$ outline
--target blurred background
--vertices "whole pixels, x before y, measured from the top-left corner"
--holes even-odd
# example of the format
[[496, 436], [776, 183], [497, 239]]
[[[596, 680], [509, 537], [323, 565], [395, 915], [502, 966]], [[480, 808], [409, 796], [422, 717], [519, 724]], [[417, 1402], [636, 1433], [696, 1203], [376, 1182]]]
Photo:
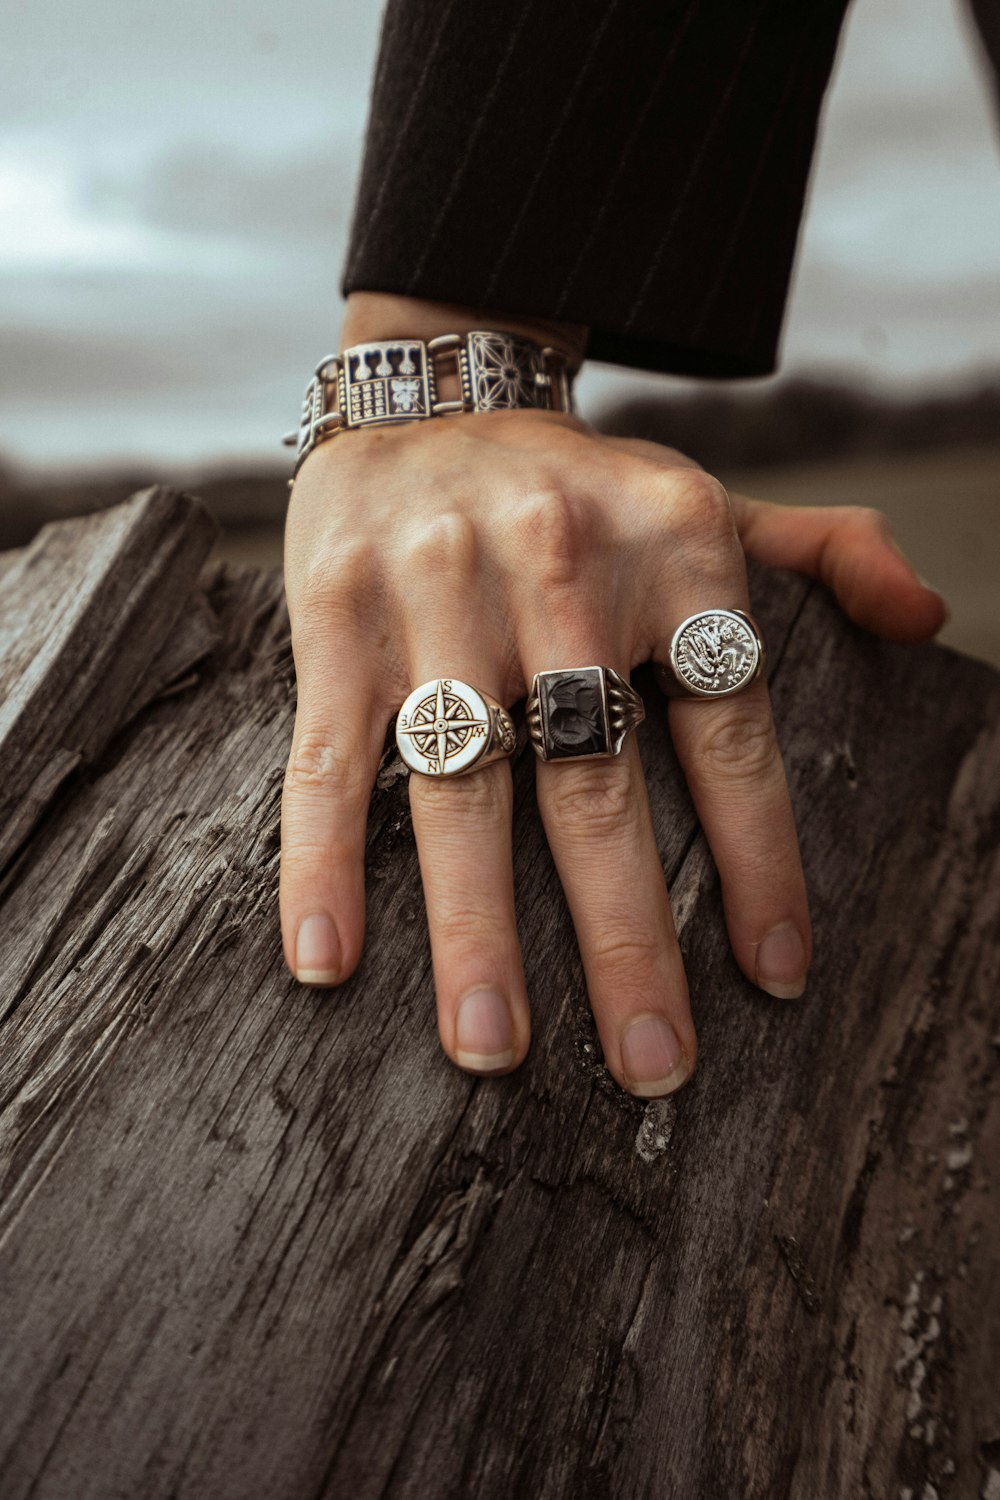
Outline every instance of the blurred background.
[[[278, 566], [289, 463], [278, 437], [296, 422], [303, 384], [315, 360], [336, 345], [340, 317], [339, 280], [360, 157], [381, 5], [350, 0], [277, 8], [260, 0], [174, 0], [169, 8], [122, 0], [91, 5], [7, 0], [0, 23], [0, 548], [22, 544], [45, 519], [112, 502], [153, 479], [169, 479], [203, 495], [227, 527], [221, 550], [231, 558]], [[781, 375], [763, 382], [693, 382], [592, 364], [579, 382], [580, 413], [604, 428], [668, 440], [690, 452], [734, 489], [779, 501], [875, 504], [888, 511], [904, 549], [953, 607], [943, 640], [1000, 664], [1000, 160], [994, 78], [967, 5], [955, 0], [854, 0], [827, 103], [785, 331]], [[1000, 28], [995, 0], [979, 0], [985, 24]]]

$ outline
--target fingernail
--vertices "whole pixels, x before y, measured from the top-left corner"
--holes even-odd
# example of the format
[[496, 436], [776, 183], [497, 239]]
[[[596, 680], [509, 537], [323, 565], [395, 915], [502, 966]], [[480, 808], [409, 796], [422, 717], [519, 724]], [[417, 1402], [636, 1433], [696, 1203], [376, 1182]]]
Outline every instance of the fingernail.
[[912, 559], [899, 543], [896, 538], [892, 536], [891, 541], [893, 547], [906, 563], [913, 575], [924, 588], [935, 594], [945, 602], [939, 589], [918, 571]]
[[338, 982], [341, 962], [340, 946], [335, 926], [330, 916], [325, 913], [315, 913], [305, 917], [300, 924], [297, 934], [295, 956], [296, 964], [295, 971], [296, 977], [302, 984], [331, 985]]
[[771, 929], [759, 943], [756, 956], [756, 981], [759, 987], [777, 998], [787, 999], [800, 997], [805, 990], [807, 962], [805, 946], [797, 926], [791, 922], [784, 922]]
[[939, 589], [938, 589], [928, 580], [918, 573], [916, 576], [923, 587], [930, 592], [934, 593], [941, 602], [944, 612], [944, 623], [950, 622], [952, 615], [951, 609], [947, 601]]
[[514, 1042], [512, 1018], [506, 1001], [500, 993], [486, 988], [468, 994], [461, 1003], [457, 1015], [456, 1057], [461, 1066], [476, 1071], [490, 1071], [508, 1067], [514, 1060]]
[[690, 1074], [690, 1065], [674, 1029], [666, 1019], [658, 1015], [648, 1015], [630, 1023], [623, 1033], [621, 1040], [622, 1065], [628, 1079], [631, 1092], [643, 1097], [652, 1097], [670, 1093], [682, 1085]]

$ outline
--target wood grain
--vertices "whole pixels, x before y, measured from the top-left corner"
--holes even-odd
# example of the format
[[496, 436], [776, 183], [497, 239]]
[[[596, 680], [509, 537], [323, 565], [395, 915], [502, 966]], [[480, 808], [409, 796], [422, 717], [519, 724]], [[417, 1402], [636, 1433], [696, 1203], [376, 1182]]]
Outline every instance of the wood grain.
[[[603, 1067], [567, 912], [536, 816], [530, 751], [516, 762], [515, 863], [534, 1035], [526, 1064], [505, 1079], [475, 1080], [441, 1053], [405, 775], [388, 752], [368, 823], [368, 942], [358, 975], [332, 993], [298, 988], [281, 964], [276, 911], [280, 790], [295, 704], [288, 626], [277, 578], [212, 568], [193, 607], [189, 567], [161, 565], [159, 619], [197, 618], [198, 680], [157, 701], [170, 625], [147, 633], [143, 669], [109, 651], [89, 680], [118, 718], [68, 782], [53, 787], [0, 896], [0, 1487], [4, 1499], [305, 1500], [322, 1497], [814, 1497], [976, 1496], [1000, 1461], [997, 1239], [1000, 676], [947, 650], [887, 646], [850, 627], [824, 592], [789, 574], [754, 574], [752, 598], [772, 650], [772, 692], [813, 901], [818, 958], [803, 1001], [775, 1002], [742, 979], [726, 943], [716, 878], [666, 735], [664, 704], [647, 670], [635, 674], [648, 710], [638, 734], [692, 992], [701, 1053], [696, 1077], [671, 1101], [643, 1104], [622, 1091]], [[66, 544], [67, 568], [128, 600], [153, 567], [129, 526], [102, 568], [84, 558], [86, 537]], [[21, 738], [0, 740], [6, 817], [16, 816], [39, 773], [10, 795]], [[197, 511], [177, 507], [175, 557], [194, 558], [202, 535]], [[33, 643], [8, 627], [3, 650], [23, 664]], [[168, 554], [166, 521], [148, 540], [158, 558]], [[48, 628], [39, 602], [21, 632]]]
[[39, 819], [68, 774], [99, 755], [143, 681], [151, 693], [165, 686], [163, 671], [149, 673], [152, 656], [162, 650], [175, 674], [185, 669], [185, 654], [171, 638], [217, 530], [206, 511], [190, 498], [158, 487], [138, 494], [114, 510], [44, 527], [18, 561], [0, 574], [0, 764], [5, 772], [0, 790], [0, 873]]

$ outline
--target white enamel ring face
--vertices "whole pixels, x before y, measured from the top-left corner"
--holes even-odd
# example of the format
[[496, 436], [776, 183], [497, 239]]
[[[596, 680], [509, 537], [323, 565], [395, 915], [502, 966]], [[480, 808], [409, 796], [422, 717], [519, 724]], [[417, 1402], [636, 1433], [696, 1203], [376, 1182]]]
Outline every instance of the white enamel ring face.
[[699, 612], [682, 622], [674, 633], [670, 648], [670, 663], [675, 676], [683, 689], [693, 695], [714, 698], [730, 695], [749, 685], [762, 671], [764, 656], [763, 641], [752, 620], [740, 610], [712, 609]]
[[482, 757], [490, 742], [493, 722], [490, 705], [477, 689], [459, 679], [443, 678], [423, 683], [408, 695], [397, 715], [395, 733], [400, 756], [410, 769], [421, 774], [436, 776], [457, 775], [472, 768]]

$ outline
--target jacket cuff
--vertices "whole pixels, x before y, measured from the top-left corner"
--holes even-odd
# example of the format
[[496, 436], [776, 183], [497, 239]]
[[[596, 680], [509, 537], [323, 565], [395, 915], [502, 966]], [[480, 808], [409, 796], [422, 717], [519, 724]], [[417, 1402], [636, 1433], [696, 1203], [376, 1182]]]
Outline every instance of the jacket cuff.
[[384, 15], [364, 155], [340, 290], [378, 290], [585, 324], [592, 328], [588, 357], [650, 370], [731, 378], [773, 372], [821, 105], [847, 0], [693, 0], [683, 7], [650, 0], [609, 7], [606, 0], [578, 0], [571, 22], [563, 0], [527, 0], [521, 7], [468, 5], [456, 0], [390, 0]]

